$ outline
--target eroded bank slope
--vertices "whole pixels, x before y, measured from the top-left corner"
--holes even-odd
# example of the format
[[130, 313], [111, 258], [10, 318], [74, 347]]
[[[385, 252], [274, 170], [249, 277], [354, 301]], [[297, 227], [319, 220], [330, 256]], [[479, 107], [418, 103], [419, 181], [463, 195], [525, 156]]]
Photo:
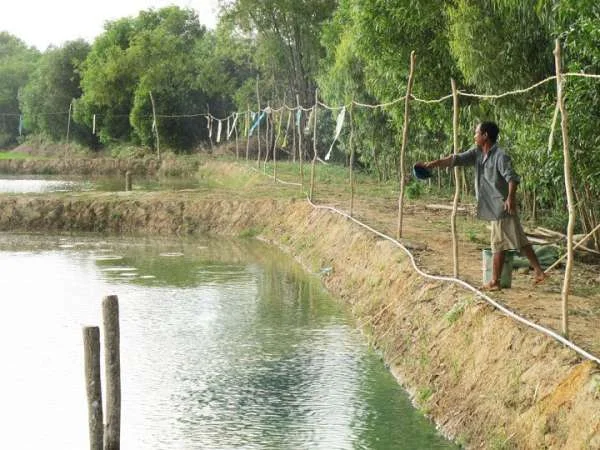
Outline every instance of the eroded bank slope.
[[445, 433], [469, 447], [478, 448], [551, 448], [600, 449], [600, 374], [597, 365], [585, 361], [550, 338], [514, 322], [458, 286], [425, 279], [415, 273], [405, 254], [391, 243], [326, 210], [314, 209], [304, 201], [247, 200], [204, 198], [188, 193], [129, 193], [114, 194], [0, 196], [0, 231], [83, 231], [155, 234], [192, 234], [210, 232], [233, 235], [251, 231], [291, 254], [313, 273], [330, 266], [323, 281], [332, 294], [348, 304], [357, 319], [381, 350], [392, 371], [414, 396], [416, 403], [442, 427]]

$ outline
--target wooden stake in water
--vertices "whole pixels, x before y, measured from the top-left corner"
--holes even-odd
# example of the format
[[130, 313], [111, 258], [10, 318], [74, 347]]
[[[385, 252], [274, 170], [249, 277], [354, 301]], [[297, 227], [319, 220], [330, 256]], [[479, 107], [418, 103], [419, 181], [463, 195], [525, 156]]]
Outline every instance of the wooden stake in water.
[[104, 450], [118, 450], [120, 446], [121, 395], [120, 368], [120, 342], [118, 297], [115, 295], [111, 295], [104, 298], [102, 303], [104, 332], [105, 360], [106, 390], [106, 420], [104, 442]]
[[100, 368], [100, 338], [99, 327], [95, 326], [83, 327], [84, 355], [85, 378], [88, 408], [89, 441], [91, 450], [102, 450], [103, 446], [103, 417]]
[[131, 174], [129, 170], [125, 172], [125, 190], [127, 191], [131, 191], [132, 189], [132, 187]]

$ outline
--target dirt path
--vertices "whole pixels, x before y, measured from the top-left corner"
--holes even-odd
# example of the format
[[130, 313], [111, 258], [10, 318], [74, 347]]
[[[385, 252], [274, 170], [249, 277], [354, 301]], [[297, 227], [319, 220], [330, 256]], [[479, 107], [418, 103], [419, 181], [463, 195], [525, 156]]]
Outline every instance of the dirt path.
[[[407, 201], [405, 205], [405, 212], [403, 216], [402, 238], [414, 244], [417, 249], [412, 250], [421, 269], [432, 275], [453, 276], [452, 240], [449, 210], [427, 208], [424, 202]], [[533, 286], [532, 273], [513, 270], [512, 288], [487, 294], [494, 300], [523, 317], [562, 335], [562, 298], [561, 291], [564, 278], [564, 268], [560, 266], [549, 273], [549, 277], [542, 285]], [[600, 307], [600, 267], [576, 261], [569, 301], [569, 337], [575, 344], [600, 358]], [[486, 227], [486, 223], [475, 218], [472, 213], [472, 208], [468, 208], [456, 218], [459, 237], [459, 278], [478, 288], [482, 283], [482, 249], [489, 247], [489, 232]], [[398, 219], [397, 200], [392, 198], [384, 199], [359, 199], [354, 203], [354, 214], [356, 218], [391, 237], [395, 237]], [[338, 207], [348, 213], [350, 200], [340, 201], [340, 197], [326, 195], [319, 196], [318, 203]], [[451, 207], [451, 203], [446, 202], [446, 206]]]

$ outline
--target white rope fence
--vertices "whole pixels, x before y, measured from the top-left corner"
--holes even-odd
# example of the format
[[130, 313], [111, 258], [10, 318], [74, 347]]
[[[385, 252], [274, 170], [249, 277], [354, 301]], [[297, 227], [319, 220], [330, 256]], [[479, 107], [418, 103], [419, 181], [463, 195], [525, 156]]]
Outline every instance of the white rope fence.
[[425, 278], [445, 282], [455, 283], [472, 292], [509, 317], [554, 339], [578, 353], [580, 356], [600, 364], [600, 358], [588, 352], [557, 333], [533, 322], [519, 315], [497, 302], [487, 295], [466, 282], [457, 278], [452, 277], [432, 275], [427, 273], [418, 267], [413, 254], [401, 243], [397, 240], [383, 233], [360, 221], [348, 214], [333, 207], [314, 204], [307, 196], [307, 200], [313, 208], [327, 210], [340, 215], [366, 229], [376, 235], [392, 243], [404, 251], [410, 260], [412, 266], [417, 273]]

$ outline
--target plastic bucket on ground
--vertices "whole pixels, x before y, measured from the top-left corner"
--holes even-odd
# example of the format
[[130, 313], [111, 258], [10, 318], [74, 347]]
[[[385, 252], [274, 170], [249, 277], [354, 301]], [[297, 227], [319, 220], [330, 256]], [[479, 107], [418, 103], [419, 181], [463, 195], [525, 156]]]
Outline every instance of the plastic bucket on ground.
[[[500, 287], [505, 288], [510, 288], [512, 283], [513, 258], [517, 252], [514, 250], [505, 251], [504, 263], [500, 279]], [[482, 250], [482, 260], [483, 282], [484, 284], [490, 282], [492, 278], [493, 262], [493, 254], [491, 249], [487, 248]]]

